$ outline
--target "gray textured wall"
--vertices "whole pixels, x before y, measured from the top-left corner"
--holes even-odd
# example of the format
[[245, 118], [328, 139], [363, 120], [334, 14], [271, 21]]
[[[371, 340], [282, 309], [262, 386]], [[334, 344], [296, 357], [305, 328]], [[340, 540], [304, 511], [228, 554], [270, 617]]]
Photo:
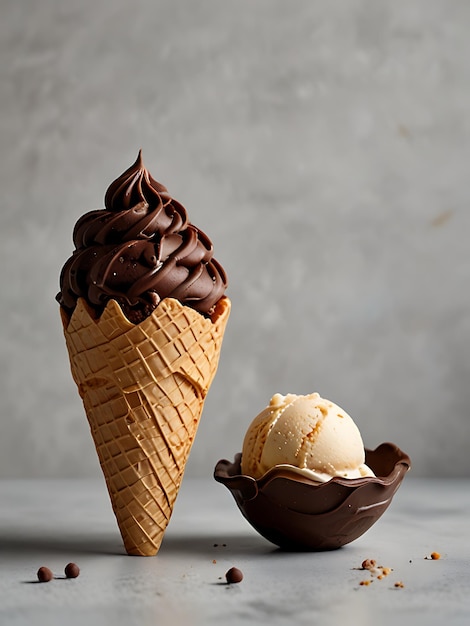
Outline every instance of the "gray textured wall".
[[148, 169], [189, 209], [192, 220], [215, 241], [216, 256], [228, 271], [233, 308], [218, 374], [209, 396], [187, 471], [208, 475], [219, 458], [238, 452], [247, 425], [275, 391], [305, 393], [316, 390], [343, 406], [356, 419], [368, 447], [391, 439], [412, 455], [415, 475], [470, 475], [470, 327], [469, 284], [470, 52], [470, 3], [465, 0], [248, 1], [94, 0], [2, 0], [0, 25], [1, 279], [0, 476], [98, 476], [99, 469], [81, 404], [70, 376], [55, 297], [60, 267], [72, 251], [71, 230], [80, 213], [101, 206], [106, 186], [132, 163], [140, 146]]

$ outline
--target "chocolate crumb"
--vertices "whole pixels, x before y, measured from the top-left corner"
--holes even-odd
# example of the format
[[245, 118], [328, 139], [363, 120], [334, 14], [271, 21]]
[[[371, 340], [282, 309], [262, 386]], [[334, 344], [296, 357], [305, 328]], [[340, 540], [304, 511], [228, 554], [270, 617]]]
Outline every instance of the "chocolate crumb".
[[242, 581], [243, 579], [243, 574], [240, 569], [239, 569], [235, 567], [231, 567], [226, 573], [225, 577], [228, 584], [238, 583]]
[[72, 562], [66, 565], [65, 570], [65, 574], [67, 578], [76, 578], [79, 576], [80, 572], [79, 566]]
[[53, 574], [51, 570], [47, 567], [43, 566], [38, 569], [37, 573], [37, 577], [40, 583], [41, 582], [48, 582], [52, 580], [53, 578]]

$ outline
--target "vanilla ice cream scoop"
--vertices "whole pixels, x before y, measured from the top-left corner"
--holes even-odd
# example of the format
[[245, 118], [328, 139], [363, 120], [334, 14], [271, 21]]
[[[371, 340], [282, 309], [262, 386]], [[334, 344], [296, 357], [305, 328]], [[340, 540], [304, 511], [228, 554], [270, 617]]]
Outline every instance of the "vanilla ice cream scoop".
[[351, 478], [358, 478], [375, 475], [365, 463], [365, 450], [359, 430], [350, 416], [341, 408], [328, 400], [321, 398], [317, 392], [308, 395], [276, 394], [272, 397], [270, 403], [252, 422], [244, 439], [241, 462], [242, 473], [258, 479], [273, 467], [286, 466], [300, 474], [320, 482], [326, 482], [334, 477]]

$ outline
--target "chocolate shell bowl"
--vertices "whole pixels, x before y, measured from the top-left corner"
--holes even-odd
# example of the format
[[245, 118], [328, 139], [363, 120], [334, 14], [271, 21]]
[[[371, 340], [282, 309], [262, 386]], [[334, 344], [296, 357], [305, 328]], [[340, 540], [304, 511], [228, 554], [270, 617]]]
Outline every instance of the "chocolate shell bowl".
[[375, 472], [375, 477], [348, 479], [336, 477], [325, 483], [317, 483], [285, 468], [271, 469], [260, 480], [241, 474], [241, 453], [236, 455], [233, 463], [227, 460], [218, 461], [214, 471], [214, 478], [230, 490], [241, 512], [250, 524], [264, 537], [284, 550], [315, 551], [336, 549], [355, 540], [366, 532], [381, 516], [389, 506], [406, 473], [411, 467], [410, 458], [393, 443], [383, 443], [374, 450], [366, 450], [366, 463]]

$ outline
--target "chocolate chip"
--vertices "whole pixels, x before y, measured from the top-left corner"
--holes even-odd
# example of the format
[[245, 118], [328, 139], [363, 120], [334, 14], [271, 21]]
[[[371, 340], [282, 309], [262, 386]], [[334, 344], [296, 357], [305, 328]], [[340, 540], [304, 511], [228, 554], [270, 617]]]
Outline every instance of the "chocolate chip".
[[48, 582], [52, 580], [53, 578], [53, 574], [51, 570], [47, 567], [43, 566], [38, 569], [37, 573], [37, 577], [40, 583], [41, 582]]
[[227, 583], [232, 584], [241, 582], [243, 579], [243, 574], [241, 570], [235, 567], [233, 567], [227, 571], [225, 576], [226, 578]]
[[74, 563], [70, 562], [65, 568], [65, 574], [67, 578], [75, 578], [79, 576], [80, 570], [78, 566]]

